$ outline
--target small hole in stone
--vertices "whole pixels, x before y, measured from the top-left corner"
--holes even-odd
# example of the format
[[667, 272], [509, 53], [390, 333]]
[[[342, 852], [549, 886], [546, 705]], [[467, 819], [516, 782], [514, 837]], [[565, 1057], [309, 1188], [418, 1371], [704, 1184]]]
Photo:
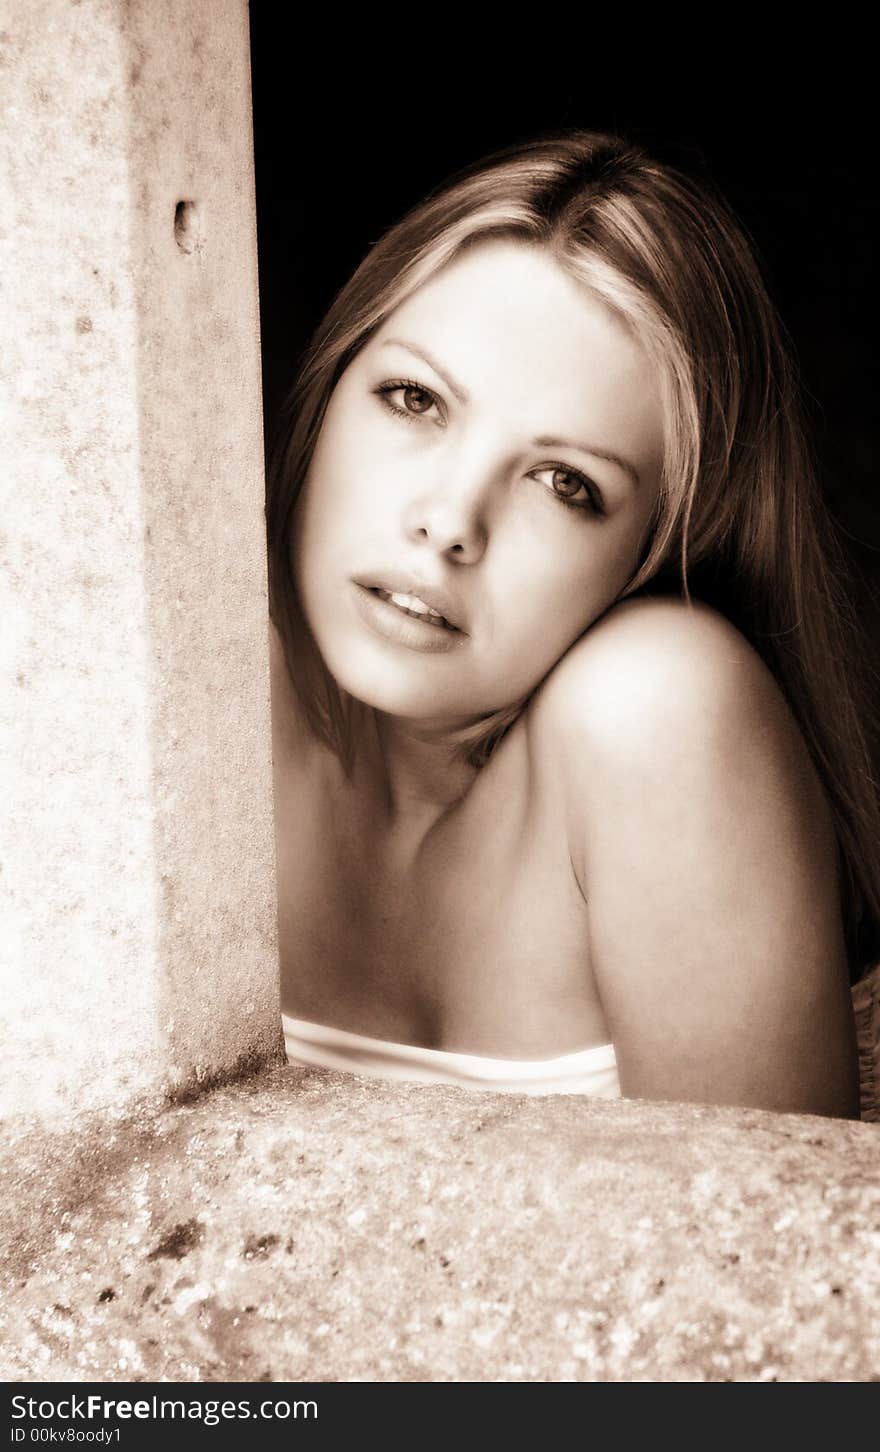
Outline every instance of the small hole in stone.
[[188, 200], [182, 200], [177, 202], [175, 209], [174, 224], [174, 232], [175, 240], [179, 249], [188, 254], [196, 250], [199, 243], [199, 222], [198, 209], [195, 202]]

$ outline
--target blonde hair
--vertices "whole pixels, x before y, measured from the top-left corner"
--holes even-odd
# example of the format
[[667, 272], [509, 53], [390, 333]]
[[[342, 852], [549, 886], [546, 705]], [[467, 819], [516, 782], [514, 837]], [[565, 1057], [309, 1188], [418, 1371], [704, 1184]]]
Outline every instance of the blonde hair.
[[[706, 182], [696, 182], [617, 137], [576, 130], [507, 148], [467, 168], [432, 193], [379, 240], [335, 299], [308, 347], [288, 403], [271, 465], [268, 506], [270, 607], [294, 682], [313, 730], [350, 769], [364, 709], [331, 680], [303, 618], [291, 565], [293, 516], [331, 394], [344, 370], [388, 315], [463, 250], [495, 237], [539, 246], [628, 322], [655, 363], [661, 383], [666, 425], [663, 477], [649, 550], [620, 598], [648, 588], [698, 596], [719, 607], [761, 654], [789, 701], [828, 794], [837, 830], [850, 961], [858, 971], [876, 951], [880, 913], [880, 809], [864, 727], [869, 702], [858, 699], [854, 649], [858, 627], [844, 590], [844, 556], [821, 498], [802, 420], [796, 373], [783, 328], [769, 297], [750, 244], [726, 204]], [[525, 705], [521, 700], [460, 733], [459, 748], [476, 766], [482, 765]]]

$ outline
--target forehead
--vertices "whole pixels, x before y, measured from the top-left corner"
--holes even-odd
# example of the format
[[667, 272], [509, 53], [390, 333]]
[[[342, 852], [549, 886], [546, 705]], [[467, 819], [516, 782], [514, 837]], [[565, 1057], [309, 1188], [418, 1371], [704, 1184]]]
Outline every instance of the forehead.
[[660, 427], [657, 371], [627, 323], [543, 249], [529, 244], [497, 239], [475, 245], [452, 260], [388, 316], [371, 341], [371, 351], [393, 339], [424, 346], [464, 389], [476, 396], [503, 383], [515, 409], [527, 408], [535, 400], [545, 413], [548, 403], [564, 416], [557, 422], [573, 426], [571, 415], [600, 415], [613, 427]]

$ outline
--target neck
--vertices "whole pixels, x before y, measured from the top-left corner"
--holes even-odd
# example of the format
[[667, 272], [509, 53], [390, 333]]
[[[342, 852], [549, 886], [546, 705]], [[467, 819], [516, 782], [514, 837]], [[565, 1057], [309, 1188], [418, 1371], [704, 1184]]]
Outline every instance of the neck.
[[377, 831], [403, 843], [419, 843], [438, 822], [466, 796], [479, 771], [464, 760], [451, 728], [435, 723], [410, 721], [373, 710], [371, 723], [365, 734], [363, 761]]

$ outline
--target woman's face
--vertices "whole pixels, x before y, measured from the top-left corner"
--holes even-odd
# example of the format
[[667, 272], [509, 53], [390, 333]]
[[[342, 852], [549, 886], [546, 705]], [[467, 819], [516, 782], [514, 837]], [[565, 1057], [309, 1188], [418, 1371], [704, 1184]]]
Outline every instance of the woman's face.
[[541, 249], [493, 239], [454, 259], [389, 316], [350, 364], [332, 394], [297, 510], [294, 562], [304, 613], [326, 664], [334, 679], [355, 698], [392, 715], [453, 726], [512, 704], [528, 695], [585, 629], [614, 601], [636, 570], [659, 488], [664, 428], [655, 369], [624, 324]]

